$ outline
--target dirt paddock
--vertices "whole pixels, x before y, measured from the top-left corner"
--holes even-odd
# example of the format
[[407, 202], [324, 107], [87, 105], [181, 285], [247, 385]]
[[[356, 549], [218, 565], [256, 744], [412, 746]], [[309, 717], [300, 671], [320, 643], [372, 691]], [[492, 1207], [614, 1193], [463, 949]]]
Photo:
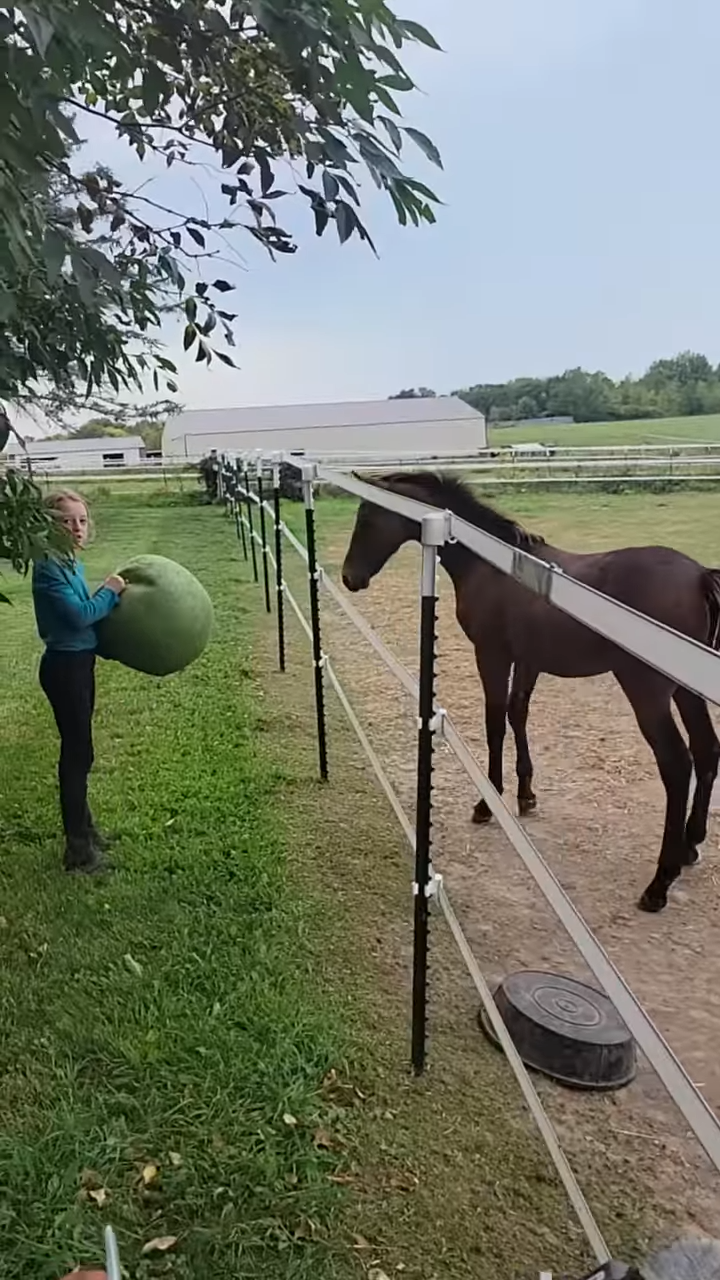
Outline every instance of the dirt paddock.
[[[525, 822], [534, 841], [711, 1106], [720, 1110], [720, 871], [718, 815], [712, 815], [702, 865], [684, 873], [664, 913], [648, 917], [634, 904], [653, 873], [662, 831], [664, 794], [651, 755], [637, 729], [631, 709], [611, 676], [572, 682], [542, 676], [530, 707], [529, 733], [539, 810]], [[442, 745], [437, 754], [434, 803], [435, 860], [475, 953], [490, 979], [521, 968], [543, 968], [594, 980], [498, 826], [474, 827], [469, 819], [477, 794], [453, 756]], [[579, 1094], [540, 1081], [540, 1093], [568, 1148], [619, 1177], [625, 1168], [645, 1177], [682, 1223], [720, 1236], [720, 1182], [653, 1072], [641, 1061], [636, 1082], [617, 1095]], [[363, 638], [325, 597], [322, 613], [325, 647], [408, 813], [413, 815], [415, 792], [415, 708]], [[438, 638], [438, 695], [482, 764], [486, 763], [483, 699], [471, 648], [454, 619], [454, 595], [449, 581], [441, 574]], [[417, 674], [419, 552], [406, 547], [354, 603], [407, 667]], [[508, 732], [505, 755], [505, 796], [514, 801], [516, 783], [513, 738]], [[323, 549], [323, 561], [335, 576], [345, 547], [335, 536]], [[464, 996], [457, 1015], [473, 1016]]]

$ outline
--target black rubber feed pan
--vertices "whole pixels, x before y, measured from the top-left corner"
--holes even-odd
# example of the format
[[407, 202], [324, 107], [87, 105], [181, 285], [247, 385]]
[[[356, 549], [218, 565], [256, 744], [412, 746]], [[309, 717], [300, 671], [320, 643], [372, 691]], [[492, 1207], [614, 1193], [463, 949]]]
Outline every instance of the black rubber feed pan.
[[[533, 971], [520, 971], [505, 977], [493, 995], [504, 1022], [525, 1065], [569, 1087], [586, 1090], [615, 1090], [627, 1085], [634, 1079], [637, 1067], [635, 1043], [624, 1023], [605, 994], [586, 984], [565, 976]], [[494, 1044], [499, 1044], [483, 1008], [477, 1017], [480, 1027]]]

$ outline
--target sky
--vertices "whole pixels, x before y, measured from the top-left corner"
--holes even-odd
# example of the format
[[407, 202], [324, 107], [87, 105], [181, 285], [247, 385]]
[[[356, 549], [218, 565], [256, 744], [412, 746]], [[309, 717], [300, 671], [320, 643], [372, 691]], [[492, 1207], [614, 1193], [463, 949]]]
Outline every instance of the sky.
[[[366, 220], [380, 257], [353, 240], [341, 248], [331, 230], [318, 241], [303, 198], [283, 204], [282, 219], [299, 235], [299, 253], [274, 264], [247, 239], [234, 241], [247, 260], [223, 265], [222, 274], [236, 286], [227, 307], [236, 313], [237, 369], [198, 366], [182, 354], [176, 329], [169, 333], [170, 353], [180, 367], [178, 399], [189, 408], [385, 397], [403, 387], [427, 384], [439, 393], [480, 382], [554, 373], [579, 365], [618, 376], [641, 372], [653, 359], [692, 347], [720, 362], [720, 170], [717, 142], [720, 119], [720, 4], [713, 0], [530, 0], [396, 0], [395, 10], [427, 24], [444, 49], [440, 54], [418, 48], [404, 58], [421, 91], [404, 99], [406, 121], [431, 135], [444, 156], [442, 174], [410, 147], [405, 160], [411, 172], [432, 185], [444, 201], [435, 227], [400, 229], [389, 200], [364, 183]], [[148, 181], [145, 194], [202, 213], [207, 199], [212, 206], [217, 180], [197, 169], [190, 180], [175, 168]], [[112, 139], [105, 125], [82, 122], [89, 157], [102, 159], [124, 177], [128, 148]]]

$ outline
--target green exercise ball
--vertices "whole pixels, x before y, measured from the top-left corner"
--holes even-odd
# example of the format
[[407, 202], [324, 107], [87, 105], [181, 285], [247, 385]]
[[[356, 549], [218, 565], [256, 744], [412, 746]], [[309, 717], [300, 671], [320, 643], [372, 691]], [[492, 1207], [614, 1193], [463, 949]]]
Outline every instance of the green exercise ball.
[[213, 607], [209, 595], [197, 579], [183, 566], [163, 556], [145, 555], [134, 558], [116, 572], [128, 583], [117, 607], [97, 627], [99, 655], [151, 675], [162, 676], [180, 671], [199, 657], [208, 643], [213, 623]]

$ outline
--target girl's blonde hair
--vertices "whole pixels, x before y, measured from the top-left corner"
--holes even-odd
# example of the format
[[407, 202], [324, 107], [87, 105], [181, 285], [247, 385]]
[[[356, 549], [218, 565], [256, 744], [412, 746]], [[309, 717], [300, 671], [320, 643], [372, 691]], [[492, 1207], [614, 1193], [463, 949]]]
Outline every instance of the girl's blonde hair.
[[88, 543], [94, 537], [95, 529], [87, 500], [78, 492], [69, 488], [64, 488], [49, 492], [44, 499], [44, 506], [55, 516], [60, 516], [63, 503], [70, 502], [76, 502], [84, 506], [88, 520]]

